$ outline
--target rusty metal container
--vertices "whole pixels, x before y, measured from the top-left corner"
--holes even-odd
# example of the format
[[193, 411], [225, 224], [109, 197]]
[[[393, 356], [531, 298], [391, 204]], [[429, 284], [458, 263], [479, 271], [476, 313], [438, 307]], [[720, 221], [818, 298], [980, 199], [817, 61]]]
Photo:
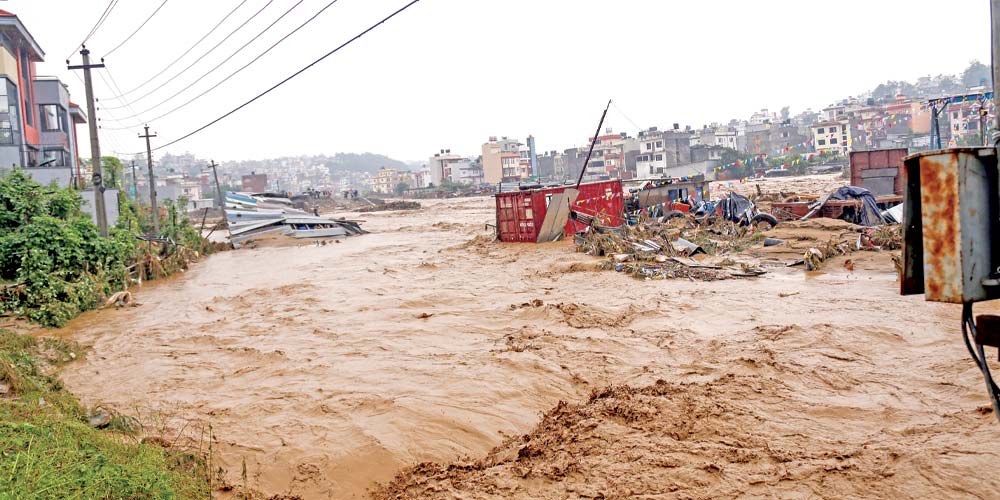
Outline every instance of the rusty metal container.
[[1000, 268], [1000, 194], [998, 188], [997, 156], [994, 148], [954, 148], [915, 154], [904, 159], [904, 176], [905, 180], [903, 270], [901, 291], [904, 295], [925, 293], [928, 301], [964, 303], [1000, 298]]
[[903, 160], [908, 154], [908, 150], [904, 148], [879, 150], [850, 152], [851, 185], [869, 189], [875, 196], [896, 195], [902, 195], [904, 185], [902, 169], [903, 165]]
[[[545, 217], [551, 196], [574, 186], [570, 185], [540, 189], [524, 190], [496, 194], [496, 217], [499, 240], [505, 242], [536, 242]], [[579, 185], [579, 196], [572, 210], [594, 217], [602, 226], [620, 226], [623, 222], [624, 200], [621, 180], [616, 179]], [[565, 227], [565, 235], [569, 237], [586, 226], [580, 222], [573, 220], [568, 220]]]

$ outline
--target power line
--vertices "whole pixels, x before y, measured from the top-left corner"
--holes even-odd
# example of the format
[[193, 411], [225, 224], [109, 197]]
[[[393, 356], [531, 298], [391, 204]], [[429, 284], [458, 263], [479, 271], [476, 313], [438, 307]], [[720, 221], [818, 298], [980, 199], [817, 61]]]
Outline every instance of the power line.
[[118, 2], [118, 0], [110, 0], [101, 16], [84, 39], [78, 46], [74, 48], [66, 58], [68, 60], [75, 54], [77, 50], [83, 47], [84, 45], [93, 35], [106, 20]]
[[[256, 62], [276, 47], [314, 20], [321, 14], [339, 0], [332, 0], [325, 6], [311, 17], [259, 54], [253, 59], [211, 87], [184, 103], [154, 118], [150, 121], [155, 121], [167, 116], [187, 106], [208, 93], [212, 91]], [[189, 85], [158, 104], [147, 109], [142, 113], [147, 113], [168, 102], [195, 85], [233, 57], [231, 56], [211, 70], [200, 77]]]
[[165, 5], [169, 0], [164, 0], [144, 22], [131, 34], [124, 40], [117, 45], [105, 54], [105, 57], [109, 56], [134, 37]]
[[283, 85], [339, 51], [367, 34], [420, 1], [421, 0], [411, 0], [410, 2], [340, 45], [322, 56], [251, 99], [200, 127], [176, 139], [175, 139], [154, 149], [157, 150], [170, 146], [190, 137], [206, 129], [240, 110]]
[[613, 103], [612, 102], [612, 106], [628, 121], [639, 131], [644, 130], [640, 127], [623, 112], [618, 106]]
[[[135, 103], [145, 98], [154, 93], [182, 75], [212, 52], [259, 15], [265, 9], [272, 4], [274, 0], [268, 0], [268, 2], [249, 18], [218, 43], [197, 59], [185, 68], [155, 88], [131, 102]], [[115, 109], [125, 108], [125, 105], [108, 108]]]
[[203, 36], [178, 57], [157, 73], [136, 87], [127, 92], [122, 93], [112, 98], [120, 100], [123, 96], [128, 95], [143, 87], [167, 71], [187, 55], [208, 37], [214, 33], [219, 27], [241, 7], [249, 0], [242, 0], [207, 33]]
[[[104, 68], [111, 80], [110, 84], [104, 76], [103, 72], [98, 72], [98, 74], [108, 90], [112, 92], [119, 88], [112, 74], [109, 69], [106, 67]], [[142, 118], [136, 114], [136, 116], [119, 119], [110, 112], [102, 107], [101, 111], [107, 112], [112, 121], [121, 123], [128, 118], [137, 118], [137, 124], [132, 126], [124, 127], [128, 129], [133, 129], [142, 125]], [[134, 109], [129, 106], [129, 110], [135, 113]]]

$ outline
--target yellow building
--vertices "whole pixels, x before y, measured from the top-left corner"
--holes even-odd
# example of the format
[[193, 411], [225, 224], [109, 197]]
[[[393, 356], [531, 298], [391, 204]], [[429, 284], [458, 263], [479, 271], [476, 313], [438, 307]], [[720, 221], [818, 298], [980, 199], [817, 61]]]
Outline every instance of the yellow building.
[[850, 151], [852, 143], [852, 134], [850, 120], [845, 120], [830, 121], [817, 123], [812, 126], [813, 143], [814, 147], [817, 152], [834, 152], [845, 155]]

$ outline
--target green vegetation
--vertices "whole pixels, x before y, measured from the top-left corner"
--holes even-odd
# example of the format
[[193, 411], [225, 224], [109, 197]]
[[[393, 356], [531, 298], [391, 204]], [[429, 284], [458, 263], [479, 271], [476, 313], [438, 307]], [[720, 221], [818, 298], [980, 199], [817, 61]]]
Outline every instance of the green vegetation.
[[[58, 378], [45, 374], [45, 368], [60, 365], [80, 356], [78, 346], [51, 339], [40, 339], [0, 330], [0, 499], [184, 499], [207, 498], [209, 489], [205, 461], [196, 455], [141, 442], [126, 433], [99, 430], [88, 425], [86, 413], [74, 397], [63, 388]], [[133, 425], [118, 425], [127, 430], [135, 430]]]
[[[100, 238], [96, 225], [81, 209], [82, 199], [77, 191], [52, 185], [42, 187], [21, 170], [15, 170], [0, 178], [0, 284], [0, 313], [12, 313], [46, 326], [59, 326], [84, 311], [95, 308], [108, 296], [127, 287], [132, 272], [139, 279], [150, 279], [170, 274], [213, 248], [183, 216], [179, 216], [175, 207], [167, 205], [167, 219], [161, 228], [161, 235], [171, 239], [175, 244], [142, 244], [135, 236], [151, 232], [150, 214], [141, 212], [138, 206], [119, 195], [120, 216], [118, 226], [110, 229], [108, 238]], [[115, 184], [122, 182], [118, 174]]]

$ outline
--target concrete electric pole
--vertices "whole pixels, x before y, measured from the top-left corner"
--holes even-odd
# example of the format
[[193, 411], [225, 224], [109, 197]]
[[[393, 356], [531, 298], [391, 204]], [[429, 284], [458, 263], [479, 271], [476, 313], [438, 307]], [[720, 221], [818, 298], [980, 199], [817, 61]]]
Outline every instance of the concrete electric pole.
[[135, 161], [132, 159], [131, 165], [133, 180], [133, 198], [138, 205], [139, 202], [139, 197], [137, 184], [136, 165]]
[[209, 166], [212, 168], [216, 189], [216, 195], [218, 199], [220, 209], [224, 209], [225, 200], [222, 194], [221, 188], [218, 177], [217, 172], [217, 165], [214, 160], [210, 160], [211, 162]]
[[155, 176], [154, 176], [151, 152], [150, 138], [158, 136], [149, 132], [149, 125], [144, 125], [145, 135], [139, 135], [139, 138], [144, 138], [146, 142], [148, 169], [150, 188], [150, 198], [152, 213], [152, 219], [154, 236], [159, 236], [159, 217], [157, 204]]
[[104, 63], [98, 64], [90, 64], [89, 51], [84, 45], [80, 52], [83, 61], [83, 65], [67, 65], [70, 70], [82, 69], [84, 73], [84, 82], [89, 118], [88, 122], [90, 138], [94, 191], [96, 217], [100, 235], [104, 237], [108, 237], [108, 228], [104, 194], [105, 190], [103, 183], [101, 157], [97, 121], [91, 76], [91, 68], [104, 68]]

